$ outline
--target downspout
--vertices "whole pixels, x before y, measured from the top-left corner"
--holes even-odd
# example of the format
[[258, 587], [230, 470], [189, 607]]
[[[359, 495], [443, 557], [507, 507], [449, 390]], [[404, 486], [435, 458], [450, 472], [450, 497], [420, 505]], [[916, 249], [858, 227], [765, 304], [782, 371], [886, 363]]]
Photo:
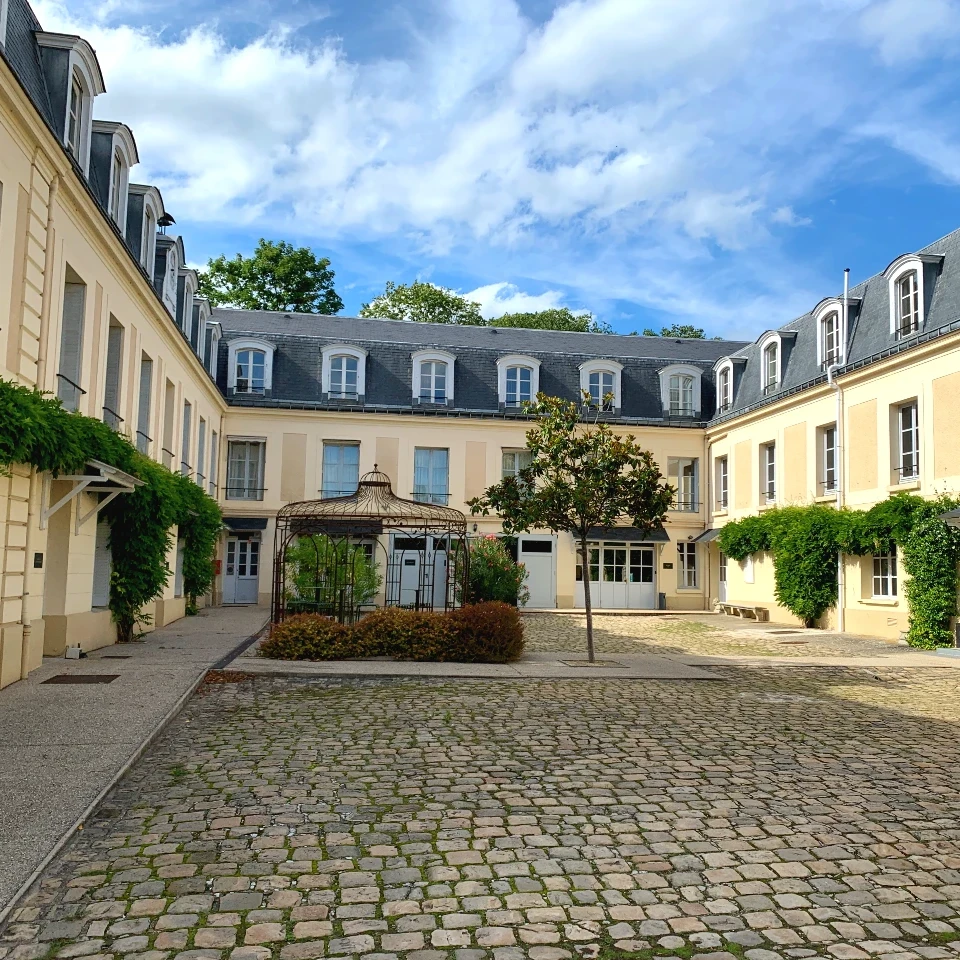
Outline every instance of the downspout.
[[[47, 219], [45, 234], [44, 272], [38, 343], [37, 374], [37, 389], [44, 391], [47, 363], [47, 341], [49, 333], [55, 251], [54, 246], [54, 211], [61, 177], [55, 173], [49, 184]], [[23, 587], [21, 603], [21, 620], [22, 628], [20, 680], [28, 679], [29, 671], [29, 651], [32, 634], [32, 624], [29, 612], [30, 594], [30, 578], [33, 567], [33, 533], [36, 519], [35, 496], [36, 482], [38, 478], [36, 469], [31, 467], [28, 485], [27, 517], [25, 534]]]
[[[844, 487], [844, 457], [843, 398], [842, 389], [836, 379], [836, 373], [842, 364], [830, 364], [827, 370], [828, 384], [835, 390], [836, 400], [836, 451], [835, 455], [836, 487], [836, 510], [841, 510], [844, 505], [843, 491]], [[838, 632], [843, 632], [845, 628], [845, 571], [842, 550], [837, 557], [838, 614], [837, 621]], [[845, 362], [847, 345], [848, 317], [849, 268], [844, 269], [844, 289], [842, 309], [841, 340], [841, 361]]]

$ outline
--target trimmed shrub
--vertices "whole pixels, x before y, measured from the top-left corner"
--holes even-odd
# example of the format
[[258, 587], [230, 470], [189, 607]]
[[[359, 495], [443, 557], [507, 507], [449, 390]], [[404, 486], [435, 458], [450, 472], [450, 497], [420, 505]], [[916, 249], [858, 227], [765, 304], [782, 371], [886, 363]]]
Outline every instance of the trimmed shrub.
[[344, 625], [317, 614], [303, 614], [290, 617], [274, 628], [270, 637], [260, 646], [259, 655], [267, 658], [293, 660], [355, 659], [386, 655], [402, 660], [443, 662], [506, 663], [518, 659], [524, 648], [522, 621], [517, 609], [505, 603], [491, 602], [466, 606], [447, 613], [438, 613], [389, 608], [373, 612], [354, 625]]
[[470, 600], [476, 604], [488, 601], [499, 601], [517, 606], [529, 600], [529, 589], [525, 586], [526, 572], [525, 566], [513, 560], [502, 539], [491, 535], [472, 541], [470, 545], [469, 566]]
[[463, 607], [453, 611], [448, 615], [455, 639], [455, 656], [444, 658], [462, 662], [485, 663], [506, 663], [518, 660], [524, 649], [523, 625], [521, 617], [516, 607], [501, 602], [488, 602]]
[[356, 652], [356, 640], [347, 626], [317, 614], [303, 614], [290, 617], [274, 627], [268, 639], [260, 645], [259, 655], [266, 658], [289, 660], [314, 660], [347, 659], [362, 655]]

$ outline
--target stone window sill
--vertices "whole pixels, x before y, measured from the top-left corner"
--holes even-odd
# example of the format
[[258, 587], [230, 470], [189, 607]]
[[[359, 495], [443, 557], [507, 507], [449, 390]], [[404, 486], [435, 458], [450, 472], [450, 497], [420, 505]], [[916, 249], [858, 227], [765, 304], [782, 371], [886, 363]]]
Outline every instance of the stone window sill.
[[868, 606], [875, 606], [894, 607], [899, 606], [899, 598], [873, 597], [865, 599], [858, 600], [858, 604]]

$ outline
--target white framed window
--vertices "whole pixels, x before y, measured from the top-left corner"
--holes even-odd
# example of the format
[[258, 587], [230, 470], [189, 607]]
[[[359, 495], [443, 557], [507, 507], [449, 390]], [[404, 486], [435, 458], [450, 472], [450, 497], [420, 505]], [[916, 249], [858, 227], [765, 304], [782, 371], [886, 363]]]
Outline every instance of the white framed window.
[[504, 449], [502, 452], [502, 479], [511, 476], [517, 477], [521, 470], [529, 466], [532, 461], [532, 455], [530, 451], [525, 449]]
[[774, 335], [760, 342], [761, 367], [761, 386], [763, 395], [770, 395], [779, 389], [781, 381], [781, 345], [779, 336]]
[[699, 510], [698, 482], [698, 460], [694, 458], [668, 458], [668, 481], [675, 489], [674, 499], [671, 509], [678, 511], [695, 512]]
[[592, 407], [605, 411], [613, 411], [621, 409], [621, 384], [622, 364], [612, 360], [601, 359], [584, 362], [580, 366], [580, 383], [581, 391], [589, 396], [588, 402]]
[[898, 339], [911, 336], [922, 329], [926, 321], [925, 312], [926, 293], [925, 288], [925, 265], [939, 265], [942, 261], [941, 257], [923, 254], [904, 254], [894, 260], [883, 272], [888, 281], [888, 290], [890, 313], [890, 334]]
[[526, 355], [509, 355], [497, 359], [498, 377], [498, 398], [500, 403], [509, 408], [517, 408], [526, 402], [534, 402], [539, 391], [539, 381], [540, 361]]
[[413, 499], [420, 502], [446, 505], [449, 499], [449, 451], [445, 448], [418, 448], [414, 452], [414, 484]]
[[[126, 190], [128, 206], [130, 196], [138, 196], [142, 202], [142, 211], [140, 220], [139, 257], [140, 263], [153, 283], [155, 272], [158, 225], [165, 212], [160, 192], [153, 186], [128, 182]], [[116, 125], [118, 134], [126, 130], [125, 125]], [[130, 135], [130, 147], [136, 150]], [[118, 138], [117, 145], [123, 144], [123, 138]], [[129, 225], [135, 227], [136, 221]]]
[[872, 582], [872, 594], [874, 598], [895, 598], [898, 594], [898, 577], [896, 552], [894, 552], [873, 555], [872, 560], [873, 569]]
[[896, 468], [900, 482], [912, 481], [918, 478], [920, 474], [919, 465], [920, 443], [917, 401], [901, 404], [897, 409], [898, 443], [898, 464]]
[[[176, 319], [188, 341], [194, 344], [194, 299], [196, 290], [198, 286], [198, 278], [196, 272], [189, 268], [181, 268], [178, 272], [178, 287]], [[182, 281], [182, 294], [180, 290], [180, 281]]]
[[198, 424], [197, 465], [196, 475], [195, 477], [197, 485], [204, 489], [206, 478], [205, 471], [206, 467], [205, 463], [206, 459], [206, 431], [207, 425], [205, 419], [201, 417]]
[[84, 87], [79, 73], [75, 71], [72, 76], [69, 97], [66, 132], [66, 145], [71, 154], [79, 161], [82, 141], [82, 132], [84, 109]]
[[216, 497], [217, 493], [219, 458], [219, 437], [217, 431], [213, 431], [211, 435], [210, 454], [209, 483], [209, 495]]
[[729, 489], [728, 456], [716, 457], [716, 478], [715, 482], [716, 498], [716, 509], [720, 511], [728, 509], [729, 503]]
[[263, 479], [265, 456], [265, 441], [261, 439], [229, 439], [228, 445], [227, 483], [225, 493], [226, 499], [237, 500], [251, 500], [262, 501], [264, 497]]
[[761, 444], [760, 451], [761, 468], [760, 487], [760, 495], [761, 503], [771, 504], [776, 502], [777, 485], [776, 480], [776, 443]]
[[110, 206], [110, 214], [117, 223], [121, 224], [121, 199], [124, 183], [124, 162], [119, 150], [114, 150], [113, 154], [112, 165]]
[[665, 415], [672, 417], [692, 417], [698, 414], [701, 408], [701, 371], [695, 367], [683, 364], [674, 364], [659, 370], [662, 406]]
[[841, 355], [840, 342], [840, 320], [838, 311], [831, 311], [820, 320], [820, 351], [821, 355], [820, 366], [825, 368], [839, 363]]
[[415, 401], [422, 403], [445, 404], [454, 400], [454, 381], [455, 359], [454, 355], [444, 351], [432, 350], [421, 350], [412, 354], [412, 394]]
[[63, 292], [60, 355], [57, 375], [57, 394], [65, 409], [74, 412], [80, 408], [81, 397], [87, 392], [81, 387], [83, 346], [85, 327], [86, 285], [71, 267], [67, 265]]
[[717, 370], [717, 410], [718, 414], [726, 413], [732, 407], [733, 389], [733, 373], [732, 364], [727, 362]]
[[139, 161], [136, 144], [131, 129], [122, 123], [96, 120], [92, 124], [92, 134], [100, 138], [110, 137], [110, 166], [108, 176], [108, 195], [103, 199], [110, 215], [117, 225], [121, 233], [126, 236], [129, 184], [129, 172]]
[[229, 341], [228, 350], [228, 388], [239, 394], [264, 393], [272, 389], [272, 374], [274, 346], [268, 342], [257, 339], [244, 338]]
[[149, 455], [152, 438], [149, 434], [151, 429], [153, 376], [153, 360], [146, 353], [141, 353], [139, 388], [139, 400], [137, 416], [136, 447], [143, 455]]
[[323, 442], [322, 480], [321, 497], [325, 499], [352, 495], [358, 490], [360, 445], [354, 442]]
[[838, 480], [838, 469], [837, 432], [836, 425], [829, 425], [821, 429], [821, 475], [820, 480], [821, 494], [826, 495], [836, 492]]
[[697, 588], [697, 551], [696, 544], [689, 542], [679, 542], [677, 546], [678, 558], [678, 588], [682, 589]]
[[189, 477], [192, 472], [192, 466], [190, 462], [192, 445], [192, 405], [186, 400], [183, 406], [182, 432], [181, 475]]
[[362, 348], [343, 344], [332, 344], [322, 348], [321, 383], [322, 392], [332, 399], [359, 401], [365, 395], [365, 376], [367, 351]]

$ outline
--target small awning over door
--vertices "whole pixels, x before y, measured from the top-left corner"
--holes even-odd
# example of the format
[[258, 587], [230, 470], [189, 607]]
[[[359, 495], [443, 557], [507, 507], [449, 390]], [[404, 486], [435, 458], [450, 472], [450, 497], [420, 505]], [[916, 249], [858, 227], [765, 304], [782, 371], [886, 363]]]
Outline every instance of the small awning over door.
[[645, 531], [633, 526], [591, 527], [588, 532], [588, 540], [595, 541], [634, 543], [656, 543], [669, 542], [669, 536], [661, 523], [657, 523], [651, 530]]
[[233, 532], [243, 532], [265, 530], [267, 526], [267, 518], [263, 517], [257, 517], [249, 518], [241, 517], [225, 516], [223, 519], [224, 526], [229, 530]]
[[706, 530], [692, 540], [695, 543], [705, 543], [717, 539], [720, 533], [720, 529], [715, 529], [711, 528]]

